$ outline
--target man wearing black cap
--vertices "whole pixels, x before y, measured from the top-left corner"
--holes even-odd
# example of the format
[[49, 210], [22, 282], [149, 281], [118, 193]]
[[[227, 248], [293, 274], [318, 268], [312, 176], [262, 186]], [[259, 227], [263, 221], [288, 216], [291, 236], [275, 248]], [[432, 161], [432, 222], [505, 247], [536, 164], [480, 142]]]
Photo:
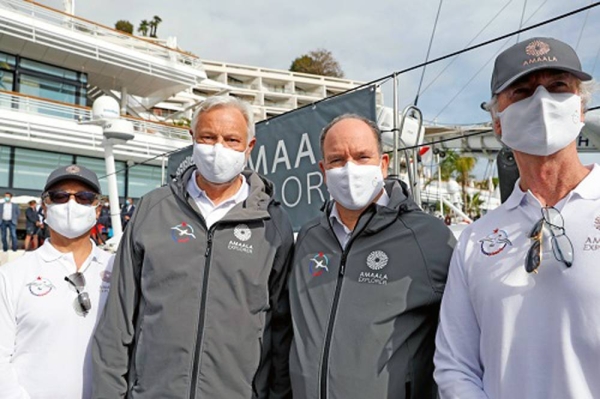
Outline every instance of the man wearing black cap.
[[533, 38], [517, 44], [500, 54], [496, 60], [491, 84], [492, 100], [487, 104], [493, 119], [494, 130], [504, 144], [513, 150], [520, 174], [512, 193], [505, 203], [476, 222], [463, 232], [454, 253], [442, 305], [440, 323], [436, 339], [435, 376], [442, 398], [600, 398], [600, 314], [596, 311], [600, 303], [600, 269], [598, 264], [600, 235], [600, 165], [581, 165], [576, 149], [576, 140], [583, 125], [585, 104], [590, 95], [591, 76], [583, 72], [575, 51], [565, 43], [549, 38]]
[[99, 212], [98, 205], [100, 187], [96, 174], [78, 164], [55, 169], [49, 176], [42, 195], [42, 205], [46, 212], [46, 222], [50, 229], [50, 238], [39, 248], [0, 268], [0, 363], [0, 398], [63, 398], [70, 399], [91, 397], [91, 361], [88, 345], [109, 289], [112, 266], [112, 256], [96, 247], [90, 239], [90, 230], [95, 224]]

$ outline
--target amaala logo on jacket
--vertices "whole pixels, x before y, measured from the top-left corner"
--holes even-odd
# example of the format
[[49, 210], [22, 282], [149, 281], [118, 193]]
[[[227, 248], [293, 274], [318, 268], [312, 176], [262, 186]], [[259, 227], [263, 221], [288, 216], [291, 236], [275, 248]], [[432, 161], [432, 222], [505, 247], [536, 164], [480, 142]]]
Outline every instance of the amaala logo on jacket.
[[388, 255], [383, 251], [377, 250], [370, 253], [366, 260], [366, 265], [373, 271], [361, 272], [358, 279], [359, 283], [375, 284], [382, 285], [386, 285], [388, 281], [388, 277], [386, 273], [380, 271], [387, 266], [389, 259]]
[[252, 254], [253, 250], [253, 246], [245, 242], [251, 238], [252, 234], [250, 229], [247, 225], [243, 224], [239, 224], [234, 228], [233, 233], [235, 238], [240, 241], [231, 240], [228, 245], [228, 249], [237, 251], [249, 254]]

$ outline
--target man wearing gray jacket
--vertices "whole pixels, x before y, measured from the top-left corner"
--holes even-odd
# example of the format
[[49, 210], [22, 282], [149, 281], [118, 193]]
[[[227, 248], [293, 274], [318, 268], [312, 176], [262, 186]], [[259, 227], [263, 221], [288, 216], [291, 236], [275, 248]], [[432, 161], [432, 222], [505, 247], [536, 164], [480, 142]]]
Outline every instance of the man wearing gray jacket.
[[292, 228], [287, 215], [273, 198], [273, 185], [255, 173], [243, 170], [255, 141], [252, 111], [248, 105], [232, 97], [213, 97], [202, 103], [192, 122], [194, 168], [188, 169], [180, 179], [149, 193], [140, 200], [119, 247], [112, 278], [113, 287], [94, 339], [93, 349], [94, 371], [94, 398], [221, 398], [225, 399], [286, 398], [291, 396], [288, 366], [291, 326], [287, 286], [293, 242]]
[[322, 159], [320, 166], [333, 201], [327, 204], [323, 215], [303, 227], [297, 239], [290, 282], [290, 294], [294, 336], [290, 357], [290, 373], [294, 399], [373, 399], [402, 398], [425, 399], [437, 398], [437, 389], [433, 379], [434, 341], [441, 298], [444, 289], [450, 258], [455, 241], [450, 231], [441, 220], [424, 213], [410, 198], [406, 186], [398, 180], [386, 180], [389, 157], [382, 153], [380, 133], [376, 124], [357, 115], [344, 115], [332, 121], [323, 131], [321, 138]]

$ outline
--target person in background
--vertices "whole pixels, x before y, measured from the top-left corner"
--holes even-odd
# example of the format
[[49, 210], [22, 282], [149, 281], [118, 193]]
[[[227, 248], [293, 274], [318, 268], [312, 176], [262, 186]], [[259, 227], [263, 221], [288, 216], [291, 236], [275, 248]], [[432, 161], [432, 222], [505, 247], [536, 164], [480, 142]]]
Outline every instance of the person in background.
[[290, 287], [290, 299], [294, 331], [290, 360], [290, 373], [294, 398], [307, 399], [437, 399], [437, 388], [433, 379], [433, 354], [439, 307], [445, 284], [450, 259], [455, 240], [451, 232], [440, 219], [423, 212], [412, 199], [405, 184], [397, 179], [387, 179], [389, 156], [383, 153], [379, 127], [373, 122], [358, 115], [346, 114], [335, 119], [323, 129], [320, 140], [323, 159], [319, 163], [328, 190], [333, 200], [326, 204], [323, 215], [302, 227], [295, 246]]
[[509, 198], [499, 207], [489, 212], [462, 232], [451, 263], [448, 281], [443, 299], [436, 343], [435, 374], [442, 399], [541, 399], [556, 398], [565, 399], [600, 398], [600, 251], [600, 165], [582, 165], [577, 152], [577, 142], [584, 120], [584, 110], [592, 92], [592, 76], [582, 71], [580, 60], [572, 47], [554, 38], [536, 37], [517, 43], [496, 57], [491, 83], [491, 101], [487, 103], [495, 132], [503, 143], [512, 149], [520, 175]]
[[37, 202], [34, 200], [30, 200], [28, 206], [26, 210], [26, 235], [24, 245], [25, 251], [37, 249], [38, 245], [38, 235], [40, 223], [38, 215], [37, 206]]
[[98, 223], [102, 225], [102, 230], [101, 232], [102, 240], [105, 241], [108, 239], [109, 231], [112, 227], [112, 223], [111, 219], [110, 208], [108, 199], [105, 199], [101, 208], [99, 219], [98, 218]]
[[122, 207], [121, 214], [122, 227], [123, 229], [124, 230], [133, 215], [134, 211], [135, 211], [136, 207], [132, 198], [128, 197], [125, 202], [124, 206]]
[[90, 230], [94, 225], [99, 212], [98, 203], [100, 188], [96, 174], [82, 166], [71, 165], [54, 170], [49, 176], [42, 193], [43, 208], [47, 211], [46, 221], [50, 227], [50, 239], [37, 249], [0, 268], [0, 399], [91, 399], [91, 354], [89, 342], [109, 291], [113, 256], [99, 249], [90, 238]]
[[0, 214], [2, 217], [2, 221], [0, 225], [3, 248], [4, 253], [8, 251], [8, 238], [7, 229], [9, 231], [11, 242], [12, 250], [17, 252], [18, 245], [18, 241], [16, 233], [16, 229], [20, 212], [18, 204], [12, 204], [12, 193], [6, 191], [3, 203], [0, 203]]

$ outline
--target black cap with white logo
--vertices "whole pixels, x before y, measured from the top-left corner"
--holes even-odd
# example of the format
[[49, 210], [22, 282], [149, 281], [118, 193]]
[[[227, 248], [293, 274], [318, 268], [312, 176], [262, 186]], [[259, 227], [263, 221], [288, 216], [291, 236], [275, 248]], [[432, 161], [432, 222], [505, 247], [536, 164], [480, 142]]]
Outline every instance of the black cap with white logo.
[[496, 59], [492, 76], [491, 85], [492, 95], [497, 94], [506, 88], [520, 78], [534, 71], [542, 69], [552, 69], [564, 71], [571, 73], [584, 82], [592, 79], [592, 76], [582, 71], [580, 60], [573, 48], [567, 44], [558, 40], [551, 38], [536, 37], [518, 43], [501, 53]]
[[73, 165], [64, 166], [52, 171], [48, 178], [43, 191], [46, 192], [51, 187], [57, 183], [66, 180], [77, 180], [91, 187], [96, 193], [101, 194], [100, 184], [97, 175], [92, 171], [82, 166], [73, 164]]

